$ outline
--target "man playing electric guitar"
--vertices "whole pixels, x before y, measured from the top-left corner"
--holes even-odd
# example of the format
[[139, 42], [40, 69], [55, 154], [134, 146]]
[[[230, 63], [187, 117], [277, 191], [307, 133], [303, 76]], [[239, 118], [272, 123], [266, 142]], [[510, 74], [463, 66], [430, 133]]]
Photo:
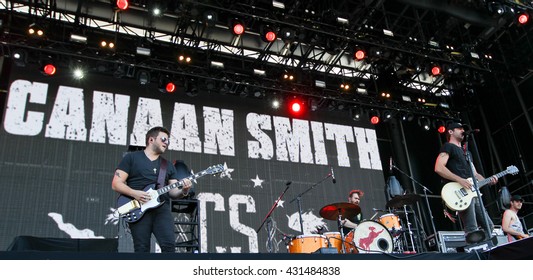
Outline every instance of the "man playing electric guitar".
[[[469, 178], [471, 169], [465, 157], [465, 154], [460, 143], [463, 141], [465, 132], [462, 124], [458, 123], [450, 123], [447, 128], [447, 135], [448, 142], [443, 145], [436, 160], [435, 167], [435, 171], [442, 179], [443, 184], [450, 182], [456, 182], [466, 189], [471, 189], [473, 184]], [[479, 234], [478, 229], [479, 224], [484, 226], [483, 214], [490, 228], [485, 228], [485, 234], [490, 237], [493, 229], [493, 224], [485, 209], [481, 208], [478, 197], [474, 197], [471, 204], [464, 210], [458, 212], [462, 222], [465, 233], [465, 238], [468, 243], [476, 243], [482, 240], [482, 235]], [[474, 170], [475, 174], [475, 179], [479, 181], [485, 178]], [[498, 177], [493, 176], [490, 181], [490, 184], [497, 184]]]
[[[112, 181], [112, 189], [121, 194], [131, 198], [143, 204], [153, 200], [148, 192], [144, 191], [145, 186], [157, 183], [161, 167], [166, 165], [166, 169], [165, 180], [170, 184], [178, 183], [178, 177], [177, 172], [173, 164], [164, 162], [166, 161], [162, 156], [169, 144], [169, 132], [166, 128], [160, 127], [154, 127], [147, 132], [146, 137], [146, 148], [141, 151], [132, 152], [125, 155], [119, 164]], [[170, 208], [170, 203], [164, 203], [160, 206], [149, 210], [138, 221], [128, 224], [132, 234], [135, 252], [150, 252], [150, 243], [152, 232], [157, 240], [162, 252], [175, 252], [175, 237], [173, 225], [173, 219]], [[186, 196], [192, 184], [189, 179], [183, 179], [181, 188], [175, 188], [169, 191], [167, 195], [160, 197], [165, 200], [180, 198]]]

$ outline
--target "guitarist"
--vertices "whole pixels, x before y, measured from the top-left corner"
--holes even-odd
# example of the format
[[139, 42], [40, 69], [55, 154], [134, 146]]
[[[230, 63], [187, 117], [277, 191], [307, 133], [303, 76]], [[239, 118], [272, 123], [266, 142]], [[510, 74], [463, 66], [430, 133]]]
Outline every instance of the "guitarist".
[[529, 235], [525, 234], [523, 228], [522, 224], [519, 219], [517, 213], [522, 207], [523, 202], [524, 202], [523, 198], [519, 195], [512, 195], [510, 202], [510, 208], [504, 211], [502, 221], [502, 229], [507, 235], [508, 242], [514, 241], [520, 239], [529, 237]]
[[[463, 151], [461, 143], [464, 139], [465, 130], [462, 124], [454, 122], [447, 125], [447, 132], [446, 136], [448, 141], [442, 146], [439, 154], [436, 160], [435, 167], [435, 171], [442, 179], [443, 185], [449, 182], [456, 182], [466, 189], [470, 189], [473, 184], [466, 178], [470, 178], [470, 167], [465, 157], [465, 151]], [[478, 200], [478, 197], [474, 197], [469, 207], [462, 211], [457, 211], [462, 222], [465, 233], [465, 240], [469, 243], [476, 243], [483, 240], [478, 230], [479, 224], [484, 225], [483, 214], [490, 228], [484, 230], [488, 234], [492, 234], [493, 224], [485, 209], [482, 209]], [[475, 175], [475, 179], [479, 181], [485, 178], [474, 169]], [[490, 184], [496, 184], [498, 179], [494, 175], [491, 179]]]
[[[120, 194], [133, 198], [141, 203], [145, 203], [150, 200], [150, 196], [143, 189], [147, 186], [157, 182], [162, 161], [166, 161], [162, 156], [168, 147], [169, 143], [169, 131], [163, 127], [153, 127], [146, 134], [146, 148], [141, 151], [132, 152], [125, 155], [119, 164], [115, 172], [112, 182], [112, 189]], [[129, 224], [133, 240], [135, 252], [150, 252], [150, 243], [152, 232], [157, 240], [162, 252], [175, 252], [175, 237], [173, 225], [173, 220], [170, 208], [170, 203], [163, 203], [160, 207], [154, 208], [146, 212], [140, 220]], [[183, 182], [183, 188], [179, 189], [175, 188], [168, 192], [170, 197], [161, 196], [160, 198], [166, 200], [179, 198], [187, 195], [191, 185], [190, 180], [186, 179]], [[166, 164], [166, 183], [171, 184], [178, 182], [178, 174], [173, 164]]]

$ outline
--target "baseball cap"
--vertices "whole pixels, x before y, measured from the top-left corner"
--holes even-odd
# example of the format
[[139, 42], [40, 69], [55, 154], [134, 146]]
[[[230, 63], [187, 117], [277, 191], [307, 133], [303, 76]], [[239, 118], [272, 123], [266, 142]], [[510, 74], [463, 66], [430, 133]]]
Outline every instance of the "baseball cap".
[[464, 126], [463, 124], [455, 122], [448, 124], [447, 129], [448, 130], [453, 130], [457, 128], [463, 128]]
[[519, 201], [524, 202], [524, 199], [519, 195], [514, 195], [511, 197], [511, 201]]

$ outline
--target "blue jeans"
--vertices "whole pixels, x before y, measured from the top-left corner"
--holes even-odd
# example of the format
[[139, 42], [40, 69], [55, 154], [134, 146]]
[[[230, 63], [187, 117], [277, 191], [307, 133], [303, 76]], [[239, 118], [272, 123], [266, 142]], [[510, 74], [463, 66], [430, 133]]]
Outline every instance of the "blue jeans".
[[129, 224], [133, 240], [135, 252], [150, 252], [151, 238], [152, 233], [153, 233], [160, 247], [162, 252], [175, 253], [175, 237], [173, 219], [170, 208], [170, 202], [168, 201], [159, 207], [147, 210], [141, 219], [134, 223]]
[[[493, 231], [494, 225], [489, 216], [486, 210], [481, 208], [478, 197], [474, 197], [469, 207], [463, 211], [461, 211], [458, 213], [463, 225], [464, 230], [466, 233], [478, 230], [479, 226], [484, 229], [488, 237], [490, 237]], [[484, 214], [489, 224], [489, 229], [485, 229], [485, 223], [483, 217]]]

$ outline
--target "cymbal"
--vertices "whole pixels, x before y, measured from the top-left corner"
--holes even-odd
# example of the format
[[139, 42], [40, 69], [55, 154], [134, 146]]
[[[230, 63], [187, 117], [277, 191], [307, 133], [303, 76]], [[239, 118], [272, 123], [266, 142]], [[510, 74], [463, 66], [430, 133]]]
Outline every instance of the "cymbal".
[[408, 194], [401, 196], [397, 196], [388, 201], [386, 205], [387, 208], [399, 208], [405, 206], [403, 205], [408, 205], [413, 204], [418, 201], [420, 200], [420, 196], [416, 194]]
[[339, 203], [335, 203], [327, 205], [321, 208], [319, 213], [324, 219], [333, 220], [337, 220], [340, 214], [342, 219], [351, 219], [361, 212], [360, 206], [354, 204], [341, 202]]

